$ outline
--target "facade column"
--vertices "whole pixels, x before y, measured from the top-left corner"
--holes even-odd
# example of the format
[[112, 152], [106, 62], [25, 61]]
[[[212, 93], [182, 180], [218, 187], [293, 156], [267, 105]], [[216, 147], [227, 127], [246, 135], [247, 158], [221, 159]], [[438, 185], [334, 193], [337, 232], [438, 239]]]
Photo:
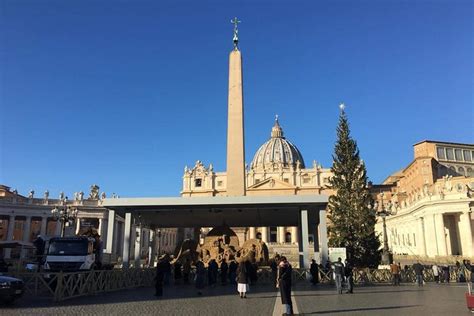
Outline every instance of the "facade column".
[[125, 216], [124, 234], [124, 238], [123, 243], [124, 243], [123, 247], [122, 262], [122, 267], [125, 268], [129, 268], [130, 254], [130, 243], [131, 237], [130, 239], [131, 229], [131, 224], [132, 220], [131, 213], [126, 213]]
[[61, 234], [61, 228], [62, 224], [60, 220], [56, 220], [56, 223], [54, 236], [60, 236]]
[[261, 237], [263, 242], [267, 243], [268, 241], [268, 227], [261, 227]]
[[291, 243], [294, 244], [298, 243], [298, 228], [296, 227], [292, 227], [291, 230]]
[[43, 238], [46, 234], [47, 228], [47, 223], [48, 217], [44, 216], [46, 217], [42, 217], [41, 225], [40, 230], [40, 234]]
[[114, 230], [115, 226], [115, 211], [113, 210], [109, 210], [108, 213], [108, 222], [106, 236], [106, 249], [103, 251], [110, 254], [114, 253], [113, 252]]
[[458, 226], [459, 235], [461, 239], [462, 256], [468, 257], [472, 257], [474, 255], [472, 235], [472, 229], [470, 215], [470, 211], [464, 211], [460, 216], [460, 220]]
[[256, 237], [256, 228], [254, 227], [250, 227], [249, 230], [249, 239], [255, 239]]
[[76, 226], [75, 234], [78, 235], [79, 235], [80, 229], [80, 218], [76, 218], [75, 222]]
[[277, 242], [281, 244], [285, 243], [285, 227], [280, 227], [282, 226], [278, 227], [277, 228], [278, 235]]
[[[13, 240], [13, 236], [15, 220], [15, 215], [10, 215], [9, 220], [8, 230], [7, 235], [7, 241], [11, 241]], [[5, 260], [6, 259], [10, 259], [11, 257], [11, 248], [6, 248], [4, 251]]]
[[[320, 255], [319, 240], [319, 236], [318, 225], [314, 224], [310, 226], [310, 228], [313, 235], [313, 252], [314, 250], [313, 259], [318, 263], [320, 263]], [[319, 217], [317, 220], [318, 220], [319, 223]]]
[[[418, 222], [418, 234], [419, 238], [417, 243], [418, 247], [419, 255], [421, 256], [425, 256], [427, 255], [426, 248], [425, 234], [424, 225], [424, 218], [419, 218], [417, 222]], [[393, 246], [393, 240], [392, 242], [392, 248]]]
[[108, 228], [108, 220], [106, 219], [99, 219], [99, 228], [98, 233], [100, 234], [102, 241], [103, 247], [106, 247], [108, 238], [107, 232]]
[[444, 222], [443, 215], [442, 213], [440, 214], [434, 214], [435, 224], [436, 237], [438, 244], [438, 255], [442, 256], [446, 256], [448, 255], [447, 250], [446, 240], [445, 227]]

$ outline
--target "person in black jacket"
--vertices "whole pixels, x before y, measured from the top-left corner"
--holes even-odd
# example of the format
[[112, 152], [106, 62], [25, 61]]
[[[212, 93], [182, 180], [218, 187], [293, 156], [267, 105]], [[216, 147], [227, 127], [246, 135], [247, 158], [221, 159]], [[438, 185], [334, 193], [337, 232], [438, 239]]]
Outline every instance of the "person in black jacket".
[[221, 284], [224, 285], [227, 283], [228, 265], [225, 259], [223, 259], [220, 268], [220, 272]]
[[291, 297], [292, 270], [291, 266], [287, 260], [286, 257], [282, 256], [278, 267], [278, 275], [277, 277], [278, 283], [277, 283], [280, 290], [282, 304], [285, 306], [287, 316], [293, 314], [293, 307]]
[[236, 282], [237, 280], [238, 285], [237, 289], [241, 298], [246, 298], [246, 292], [249, 291], [249, 287], [248, 282], [249, 278], [248, 271], [248, 263], [243, 261], [239, 263], [236, 273], [237, 273]]
[[163, 286], [164, 278], [166, 271], [167, 268], [165, 263], [164, 258], [160, 258], [157, 264], [155, 280], [155, 296], [159, 297], [163, 296]]
[[310, 273], [312, 277], [311, 279], [311, 283], [314, 285], [317, 285], [315, 284], [319, 283], [319, 269], [318, 265], [314, 259], [313, 258], [310, 267]]
[[353, 288], [354, 284], [353, 279], [353, 267], [347, 259], [345, 261], [344, 271], [344, 275], [346, 280], [347, 291], [345, 292], [348, 293], [352, 294], [353, 292]]

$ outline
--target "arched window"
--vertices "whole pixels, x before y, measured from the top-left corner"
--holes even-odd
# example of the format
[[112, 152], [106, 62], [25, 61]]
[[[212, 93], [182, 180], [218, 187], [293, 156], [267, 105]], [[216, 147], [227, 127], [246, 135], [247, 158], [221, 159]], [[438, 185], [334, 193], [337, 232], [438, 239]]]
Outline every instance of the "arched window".
[[256, 236], [256, 240], [257, 239], [261, 240], [262, 238], [262, 234], [259, 232], [257, 232]]
[[285, 243], [291, 243], [291, 234], [290, 232], [286, 232], [285, 237]]
[[467, 170], [467, 176], [470, 177], [474, 177], [474, 170], [470, 167], [468, 167]]
[[458, 167], [458, 173], [463, 176], [465, 175], [464, 168], [462, 167]]

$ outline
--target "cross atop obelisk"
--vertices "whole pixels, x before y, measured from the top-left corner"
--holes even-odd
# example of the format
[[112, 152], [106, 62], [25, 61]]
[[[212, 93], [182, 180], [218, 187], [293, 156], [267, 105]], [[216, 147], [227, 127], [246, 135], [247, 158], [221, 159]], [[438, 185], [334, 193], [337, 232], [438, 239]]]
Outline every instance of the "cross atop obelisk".
[[231, 23], [234, 24], [234, 33], [233, 38], [234, 50], [238, 50], [238, 23], [241, 23], [241, 21], [236, 18], [238, 17], [233, 17], [235, 18], [231, 20]]

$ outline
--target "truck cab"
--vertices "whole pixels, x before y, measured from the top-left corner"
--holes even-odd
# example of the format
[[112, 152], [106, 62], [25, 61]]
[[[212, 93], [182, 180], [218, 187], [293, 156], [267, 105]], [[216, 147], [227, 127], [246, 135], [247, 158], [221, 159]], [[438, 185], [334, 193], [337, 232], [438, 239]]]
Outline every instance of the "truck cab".
[[58, 271], [69, 272], [86, 271], [94, 269], [96, 260], [94, 250], [94, 245], [95, 239], [93, 238], [82, 236], [77, 237], [54, 237], [50, 239], [47, 245], [45, 261], [43, 267], [43, 271], [54, 272], [60, 272]]

